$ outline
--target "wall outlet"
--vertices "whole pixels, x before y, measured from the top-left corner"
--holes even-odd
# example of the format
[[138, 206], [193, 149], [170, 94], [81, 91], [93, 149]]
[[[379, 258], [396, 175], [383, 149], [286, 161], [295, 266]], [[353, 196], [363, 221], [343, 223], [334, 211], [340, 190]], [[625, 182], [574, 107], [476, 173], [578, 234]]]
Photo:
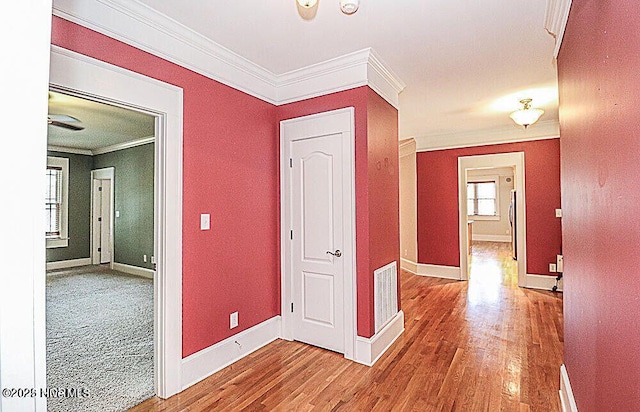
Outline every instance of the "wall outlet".
[[116, 210], [115, 213], [115, 217], [118, 218], [120, 217], [120, 211]]
[[210, 214], [201, 214], [200, 227], [201, 230], [210, 230]]
[[550, 263], [549, 266], [549, 272], [554, 273], [558, 272], [557, 271], [557, 267], [555, 263]]
[[557, 255], [557, 263], [556, 261], [557, 267], [557, 272], [563, 273], [563, 255]]
[[558, 218], [562, 218], [562, 209], [555, 209], [555, 216]]
[[232, 329], [238, 326], [238, 312], [234, 312], [230, 314], [230, 329]]
[[143, 256], [143, 262], [147, 262], [147, 256], [145, 253]]

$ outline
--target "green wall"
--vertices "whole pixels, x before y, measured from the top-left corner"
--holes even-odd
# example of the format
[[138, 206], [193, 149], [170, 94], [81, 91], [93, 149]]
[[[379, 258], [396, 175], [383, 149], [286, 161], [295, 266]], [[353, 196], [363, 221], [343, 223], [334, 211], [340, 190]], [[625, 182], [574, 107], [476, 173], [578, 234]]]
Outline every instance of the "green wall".
[[[151, 257], [153, 253], [154, 227], [154, 161], [155, 147], [154, 143], [148, 144], [114, 152], [93, 156], [93, 163], [94, 169], [110, 167], [115, 167], [115, 211], [119, 211], [119, 217], [115, 217], [114, 224], [114, 262], [152, 269]], [[147, 263], [142, 260], [145, 253], [148, 258]]]
[[68, 217], [69, 221], [68, 226], [68, 247], [50, 248], [46, 250], [47, 262], [85, 258], [90, 258], [90, 213], [91, 191], [91, 180], [90, 173], [93, 167], [93, 156], [64, 153], [49, 151], [48, 156], [67, 158], [69, 159], [69, 193], [68, 198], [69, 206]]

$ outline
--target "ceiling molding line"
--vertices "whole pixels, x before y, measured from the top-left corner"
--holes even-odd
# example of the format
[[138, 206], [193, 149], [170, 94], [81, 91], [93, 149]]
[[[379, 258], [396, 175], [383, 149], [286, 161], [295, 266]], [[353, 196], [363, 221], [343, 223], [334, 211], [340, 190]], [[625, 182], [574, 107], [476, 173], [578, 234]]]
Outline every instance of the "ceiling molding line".
[[558, 57], [559, 52], [568, 20], [572, 2], [572, 0], [547, 0], [545, 23], [544, 27], [549, 34], [554, 37], [556, 42], [554, 52], [554, 58]]
[[539, 140], [559, 138], [560, 134], [559, 125], [558, 121], [551, 120], [536, 123], [535, 127], [531, 127], [527, 129], [517, 128], [514, 126], [509, 126], [491, 129], [475, 130], [461, 133], [420, 136], [415, 137], [418, 152], [441, 150], [469, 147], [481, 146]]
[[399, 141], [399, 157], [401, 158], [406, 156], [411, 155], [416, 153], [416, 146], [417, 148], [416, 142], [414, 138], [410, 138], [403, 140]]
[[54, 15], [118, 40], [275, 105], [280, 105], [367, 85], [398, 109], [398, 95], [406, 86], [372, 49], [365, 49], [279, 75], [275, 74], [222, 46], [163, 14], [135, 0], [54, 0]]
[[73, 0], [55, 0], [53, 11], [54, 15], [88, 28], [133, 46], [265, 101], [276, 104], [275, 75], [269, 71], [205, 37], [170, 18], [135, 0], [85, 0], [80, 3]]
[[61, 153], [66, 153], [82, 155], [92, 156], [93, 154], [91, 150], [66, 147], [60, 146], [48, 145], [47, 148], [48, 151], [60, 152]]
[[95, 149], [91, 151], [93, 155], [98, 155], [117, 151], [131, 148], [155, 142], [155, 136], [150, 136], [152, 137], [148, 137], [126, 142]]

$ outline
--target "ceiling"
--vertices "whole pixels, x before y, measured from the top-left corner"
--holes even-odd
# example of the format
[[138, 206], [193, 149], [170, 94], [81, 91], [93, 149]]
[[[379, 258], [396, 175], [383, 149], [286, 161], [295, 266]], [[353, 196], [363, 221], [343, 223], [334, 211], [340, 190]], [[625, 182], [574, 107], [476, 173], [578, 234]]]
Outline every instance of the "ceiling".
[[533, 97], [533, 106], [546, 110], [539, 123], [530, 127], [527, 133], [545, 123], [557, 123], [557, 77], [553, 58], [554, 38], [543, 29], [546, 1], [514, 0], [481, 1], [477, 0], [419, 0], [398, 2], [386, 0], [361, 0], [360, 9], [351, 16], [340, 13], [339, 0], [320, 0], [310, 12], [299, 8], [295, 0], [190, 2], [187, 6], [179, 0], [140, 0], [145, 4], [219, 44], [278, 75], [369, 47], [373, 48], [382, 59], [407, 85], [399, 97], [400, 139], [412, 137], [426, 139], [476, 132], [489, 137], [494, 130], [510, 133], [525, 133], [509, 119], [508, 114], [519, 107], [519, 99]]
[[94, 151], [129, 142], [153, 137], [155, 132], [155, 116], [124, 108], [51, 91], [49, 95], [49, 115], [67, 115], [80, 120], [71, 124], [84, 127], [84, 130], [75, 131], [51, 125], [48, 126], [48, 145], [58, 147]]

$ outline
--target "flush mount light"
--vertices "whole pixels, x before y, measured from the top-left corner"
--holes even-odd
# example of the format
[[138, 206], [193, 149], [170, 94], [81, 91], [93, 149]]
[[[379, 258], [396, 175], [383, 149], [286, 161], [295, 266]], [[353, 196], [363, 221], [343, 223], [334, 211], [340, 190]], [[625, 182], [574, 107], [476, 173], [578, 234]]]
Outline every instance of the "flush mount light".
[[523, 108], [513, 112], [510, 114], [510, 118], [517, 124], [523, 126], [525, 129], [539, 120], [539, 119], [544, 112], [542, 109], [531, 108], [531, 103], [532, 99], [529, 98], [520, 100], [520, 103], [523, 104]]
[[317, 2], [317, 0], [297, 0], [298, 3], [301, 7], [306, 8], [310, 8], [315, 6]]
[[340, 0], [340, 7], [343, 13], [347, 14], [351, 14], [355, 13], [358, 9], [359, 5], [359, 0]]

